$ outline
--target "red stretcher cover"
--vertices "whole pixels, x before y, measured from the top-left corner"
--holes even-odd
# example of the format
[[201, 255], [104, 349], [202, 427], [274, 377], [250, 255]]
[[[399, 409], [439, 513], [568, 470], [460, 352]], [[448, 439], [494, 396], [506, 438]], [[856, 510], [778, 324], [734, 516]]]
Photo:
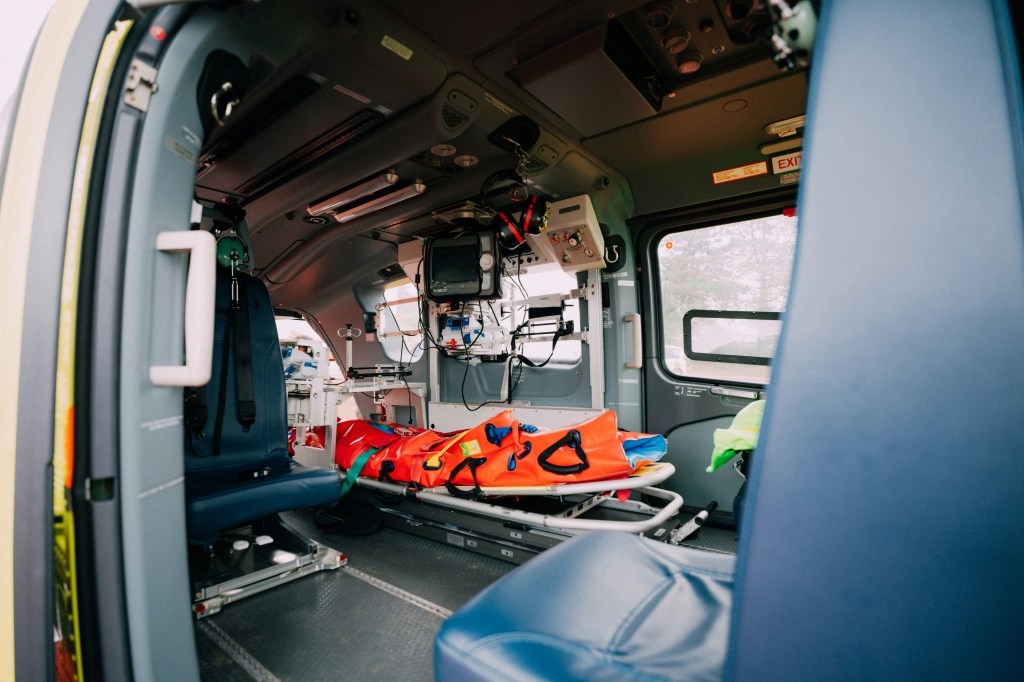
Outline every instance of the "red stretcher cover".
[[[347, 472], [367, 450], [375, 450], [365, 462], [359, 475], [385, 480], [415, 484], [427, 488], [448, 484], [483, 487], [522, 487], [621, 479], [648, 463], [659, 460], [666, 452], [667, 444], [663, 436], [618, 430], [615, 412], [607, 411], [578, 425], [552, 430], [541, 430], [519, 422], [509, 409], [465, 431], [442, 432], [367, 420], [340, 421], [337, 428], [335, 462]], [[318, 427], [316, 434], [324, 441], [324, 427]]]

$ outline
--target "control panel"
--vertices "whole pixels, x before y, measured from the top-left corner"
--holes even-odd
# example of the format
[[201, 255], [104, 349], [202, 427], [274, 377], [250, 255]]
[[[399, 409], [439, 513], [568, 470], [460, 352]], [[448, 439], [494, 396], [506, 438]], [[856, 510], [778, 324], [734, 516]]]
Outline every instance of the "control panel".
[[532, 251], [543, 261], [558, 263], [565, 272], [575, 272], [606, 267], [604, 257], [604, 239], [590, 197], [586, 194], [557, 202], [551, 204], [547, 229], [538, 235], [529, 234], [526, 238]]
[[479, 233], [480, 253], [479, 263], [480, 271], [480, 279], [479, 296], [484, 297], [493, 296], [498, 290], [496, 261], [497, 247], [495, 237], [489, 233]]

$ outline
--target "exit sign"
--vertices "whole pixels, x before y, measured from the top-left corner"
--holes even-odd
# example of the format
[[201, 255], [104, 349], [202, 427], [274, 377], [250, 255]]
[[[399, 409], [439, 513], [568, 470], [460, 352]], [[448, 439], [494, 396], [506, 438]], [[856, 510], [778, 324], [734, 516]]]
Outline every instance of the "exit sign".
[[798, 151], [789, 154], [775, 157], [771, 159], [774, 174], [781, 174], [796, 171], [801, 168], [802, 156], [802, 151]]

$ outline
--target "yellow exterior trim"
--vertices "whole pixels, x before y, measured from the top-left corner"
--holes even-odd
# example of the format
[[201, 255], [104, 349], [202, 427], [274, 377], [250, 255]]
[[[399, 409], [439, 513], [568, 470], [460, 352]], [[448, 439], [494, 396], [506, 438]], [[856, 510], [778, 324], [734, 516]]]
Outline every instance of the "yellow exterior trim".
[[95, 147], [102, 111], [115, 61], [132, 22], [120, 20], [106, 37], [100, 53], [90, 90], [80, 141], [71, 196], [61, 290], [55, 399], [54, 458], [54, 513], [66, 511], [61, 494], [66, 485], [67, 451], [64, 438], [71, 428], [70, 413], [73, 403], [77, 309], [81, 259], [81, 251], [87, 200], [95, 154]]
[[72, 477], [75, 358], [81, 255], [89, 190], [103, 108], [116, 61], [133, 21], [119, 21], [107, 35], [102, 46], [90, 88], [80, 139], [71, 194], [62, 278], [59, 321], [55, 394], [53, 470], [54, 474], [54, 494], [53, 498], [55, 561], [66, 561], [66, 566], [54, 568], [55, 579], [66, 569], [67, 590], [58, 590], [58, 595], [64, 595], [66, 602], [57, 609], [70, 619], [74, 633], [62, 633], [72, 637], [77, 679], [83, 679], [82, 655], [78, 612], [76, 559], [73, 512], [68, 506]]
[[[0, 269], [0, 288], [4, 293], [5, 312], [0, 318], [0, 341], [7, 357], [20, 358], [22, 349], [22, 323], [28, 274], [29, 232], [32, 216], [25, 207], [35, 207], [47, 132], [46, 124], [54, 115], [56, 90], [72, 39], [86, 8], [87, 0], [60, 0], [45, 21], [30, 63], [23, 92], [14, 114], [14, 125], [0, 203], [0, 241], [4, 250], [4, 267]], [[13, 680], [15, 675], [14, 634], [14, 551], [15, 464], [19, 372], [1, 372], [0, 377], [0, 394], [8, 407], [0, 412], [0, 680]]]

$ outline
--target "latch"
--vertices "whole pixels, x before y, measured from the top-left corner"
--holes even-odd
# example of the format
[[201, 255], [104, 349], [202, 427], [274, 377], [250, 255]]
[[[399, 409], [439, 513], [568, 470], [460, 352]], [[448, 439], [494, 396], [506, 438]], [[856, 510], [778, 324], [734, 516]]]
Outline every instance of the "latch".
[[742, 398], [746, 399], [755, 400], [759, 398], [759, 392], [755, 390], [747, 390], [719, 387], [721, 386], [714, 386], [709, 390], [712, 394], [721, 396]]
[[156, 92], [158, 88], [156, 83], [157, 69], [145, 63], [139, 59], [134, 59], [130, 68], [124, 100], [126, 104], [143, 112], [147, 111], [152, 94]]

